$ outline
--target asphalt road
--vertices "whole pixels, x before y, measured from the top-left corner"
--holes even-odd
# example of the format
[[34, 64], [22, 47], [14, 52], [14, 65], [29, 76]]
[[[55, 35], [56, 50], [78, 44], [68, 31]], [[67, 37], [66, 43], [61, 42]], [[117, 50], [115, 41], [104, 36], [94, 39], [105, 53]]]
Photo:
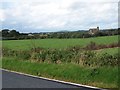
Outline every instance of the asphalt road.
[[23, 75], [11, 72], [5, 71], [2, 70], [2, 88], [78, 88], [78, 90], [99, 90], [97, 89], [90, 88], [77, 86], [68, 84], [66, 84], [62, 83], [48, 80], [37, 78], [25, 75]]

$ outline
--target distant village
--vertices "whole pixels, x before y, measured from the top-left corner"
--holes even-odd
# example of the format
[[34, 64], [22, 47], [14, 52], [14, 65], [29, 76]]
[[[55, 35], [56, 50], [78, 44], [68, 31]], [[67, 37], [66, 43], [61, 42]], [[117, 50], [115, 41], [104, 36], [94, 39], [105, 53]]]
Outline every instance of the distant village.
[[100, 30], [100, 27], [99, 26], [95, 28], [90, 28], [89, 30], [85, 30], [71, 31], [67, 31], [51, 32], [46, 32], [30, 33], [21, 33], [16, 30], [14, 30], [4, 29], [0, 31], [0, 35], [2, 36], [0, 39], [7, 40], [26, 39], [38, 39], [53, 38], [61, 38], [59, 39], [64, 38], [87, 38], [92, 37], [103, 36], [107, 36], [118, 35], [119, 33], [119, 29], [108, 29]]
[[[93, 35], [99, 32], [99, 27], [95, 28], [90, 28], [88, 33], [92, 35]], [[32, 34], [28, 34], [28, 36], [35, 36]]]

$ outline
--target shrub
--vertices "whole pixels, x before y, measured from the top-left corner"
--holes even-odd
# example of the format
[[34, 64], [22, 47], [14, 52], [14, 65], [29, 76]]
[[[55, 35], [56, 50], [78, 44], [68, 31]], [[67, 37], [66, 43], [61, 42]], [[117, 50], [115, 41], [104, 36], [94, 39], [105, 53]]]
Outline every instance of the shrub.
[[[120, 56], [118, 54], [112, 55], [111, 55], [107, 53], [105, 53], [99, 54], [93, 51], [87, 50], [82, 50], [81, 48], [77, 47], [73, 47], [69, 49], [48, 49], [36, 48], [34, 51], [34, 49], [27, 51], [18, 51], [7, 49], [8, 48], [3, 49], [3, 56], [11, 57], [15, 57], [19, 59], [27, 60], [31, 60], [37, 62], [47, 62], [59, 64], [60, 63], [74, 63], [79, 64], [85, 66], [92, 66], [90, 67], [99, 66], [114, 66], [118, 65], [118, 59]], [[93, 43], [94, 47], [95, 46], [97, 45]]]
[[88, 66], [89, 66], [93, 65], [95, 56], [97, 54], [95, 52], [87, 51], [85, 51], [82, 55], [81, 59], [82, 57], [82, 61], [83, 65]]
[[14, 51], [14, 57], [16, 57], [20, 59], [27, 60], [29, 60], [31, 55], [30, 56], [30, 52], [28, 51]]
[[96, 50], [97, 48], [96, 49], [97, 46], [95, 42], [89, 42], [91, 43], [87, 45], [86, 48], [88, 50]]

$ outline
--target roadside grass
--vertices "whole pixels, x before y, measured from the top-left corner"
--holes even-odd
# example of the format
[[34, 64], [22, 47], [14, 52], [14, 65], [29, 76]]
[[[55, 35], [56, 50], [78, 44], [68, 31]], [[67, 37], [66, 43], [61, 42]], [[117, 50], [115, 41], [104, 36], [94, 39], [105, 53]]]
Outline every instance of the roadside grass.
[[88, 85], [95, 86], [102, 88], [118, 88], [118, 68], [117, 66], [113, 67], [107, 67], [109, 66], [103, 67], [83, 67], [79, 65], [70, 63], [65, 64], [65, 63], [60, 64], [56, 64], [50, 63], [52, 64], [44, 63], [31, 62], [28, 60], [20, 60], [13, 58], [4, 57], [2, 60], [2, 68], [15, 71], [21, 72], [34, 75], [39, 76], [50, 78], [61, 80], [72, 82]]
[[88, 45], [91, 41], [96, 43], [97, 44], [105, 44], [105, 45], [113, 43], [118, 42], [118, 35], [114, 35], [116, 36], [112, 36], [96, 37], [90, 38], [74, 39], [36, 39], [32, 40], [34, 39], [30, 40], [6, 40], [2, 41], [3, 47], [16, 50], [28, 50], [33, 47], [36, 47], [49, 48], [61, 49], [73, 46], [79, 45], [83, 47], [84, 46]]

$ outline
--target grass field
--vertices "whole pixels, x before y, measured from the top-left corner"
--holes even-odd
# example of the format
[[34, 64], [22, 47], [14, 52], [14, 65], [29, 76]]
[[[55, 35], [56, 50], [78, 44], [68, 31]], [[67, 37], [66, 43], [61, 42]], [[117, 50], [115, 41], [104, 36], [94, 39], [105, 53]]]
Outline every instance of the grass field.
[[85, 46], [91, 42], [92, 41], [97, 43], [98, 44], [110, 44], [116, 42], [118, 42], [118, 35], [114, 36], [110, 36], [100, 37], [91, 38], [77, 39], [45, 39], [29, 40], [8, 40], [1, 42], [3, 43], [3, 47], [4, 47], [16, 50], [27, 50], [33, 47], [33, 46], [37, 47], [50, 48], [55, 48], [57, 49], [64, 48], [77, 45], [84, 46]]
[[103, 88], [118, 88], [117, 81], [118, 83], [118, 67], [101, 67], [97, 68], [89, 67], [83, 67], [79, 65], [75, 64], [67, 63], [69, 64], [54, 64], [50, 63], [52, 64], [44, 63], [37, 63], [33, 62], [35, 63], [28, 61], [20, 60], [16, 60], [13, 58], [3, 58], [3, 68], [6, 69], [7, 69], [20, 72], [26, 73], [34, 75], [41, 76], [49, 78], [57, 79], [67, 81], [83, 84], [94, 86], [100, 87]]
[[101, 53], [107, 53], [112, 55], [118, 53], [118, 49], [120, 49], [120, 48], [116, 47], [117, 48], [108, 48], [104, 49], [96, 50], [96, 52]]
[[[118, 88], [118, 68], [115, 56], [114, 54], [118, 53], [118, 48], [108, 48], [96, 50], [93, 50], [97, 52], [96, 54], [90, 52], [88, 53], [83, 53], [81, 54], [82, 51], [81, 51], [77, 53], [74, 51], [69, 50], [64, 48], [66, 48], [72, 46], [80, 45], [80, 46], [84, 47], [90, 43], [91, 41], [96, 43], [97, 44], [103, 44], [107, 45], [113, 43], [118, 42], [118, 35], [114, 36], [96, 37], [95, 38], [75, 39], [46, 39], [26, 40], [7, 40], [3, 41], [3, 47], [8, 48], [10, 49], [4, 49], [4, 55], [2, 61], [2, 68], [11, 70], [30, 74], [40, 76], [62, 80], [67, 81], [83, 84], [100, 87], [103, 88]], [[29, 49], [35, 47], [50, 48], [54, 48], [57, 50], [49, 49], [44, 49], [43, 51], [39, 52], [34, 52], [30, 50]], [[52, 61], [57, 60], [60, 62], [61, 59], [61, 63], [55, 63]], [[81, 64], [86, 60], [87, 65]], [[78, 65], [75, 60], [79, 60], [80, 62]], [[102, 53], [107, 53], [112, 55], [105, 55]], [[98, 63], [96, 64], [92, 64], [92, 62]], [[68, 59], [71, 59], [71, 64]], [[45, 60], [44, 62], [41, 60]], [[82, 54], [84, 54], [86, 55], [82, 55]], [[95, 56], [93, 57], [90, 56]], [[71, 57], [69, 58], [66, 57]]]

